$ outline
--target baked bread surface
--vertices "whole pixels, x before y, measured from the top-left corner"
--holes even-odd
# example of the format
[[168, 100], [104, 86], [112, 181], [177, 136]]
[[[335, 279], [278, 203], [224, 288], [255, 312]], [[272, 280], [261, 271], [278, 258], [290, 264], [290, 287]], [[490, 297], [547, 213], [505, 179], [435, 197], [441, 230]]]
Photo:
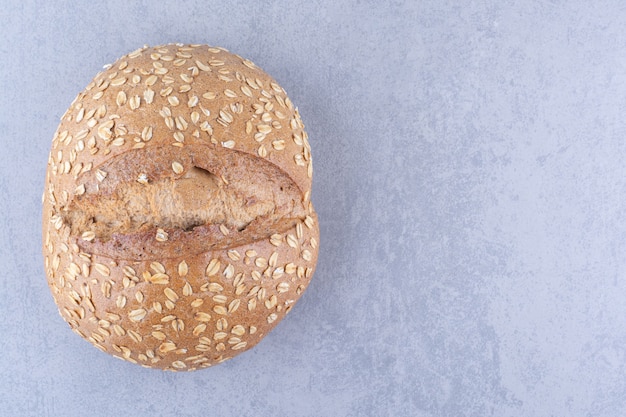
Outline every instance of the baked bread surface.
[[174, 44], [143, 48], [126, 55], [97, 75], [66, 111], [53, 138], [43, 198], [43, 251], [48, 282], [61, 314], [74, 331], [105, 352], [143, 366], [172, 370], [193, 370], [219, 363], [253, 347], [287, 314], [309, 284], [317, 260], [319, 233], [317, 218], [310, 199], [312, 163], [309, 141], [299, 114], [282, 88], [268, 75], [251, 62], [221, 48], [199, 45]]

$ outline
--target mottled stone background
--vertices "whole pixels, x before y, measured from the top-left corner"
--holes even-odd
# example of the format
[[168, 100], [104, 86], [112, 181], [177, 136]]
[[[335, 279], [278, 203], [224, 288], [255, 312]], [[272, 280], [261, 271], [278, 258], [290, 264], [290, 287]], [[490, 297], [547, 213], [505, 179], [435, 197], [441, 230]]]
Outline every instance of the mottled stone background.
[[[0, 416], [494, 416], [624, 416], [626, 405], [626, 12], [624, 2], [550, 1], [259, 1], [255, 2], [149, 1], [71, 2], [8, 0], [0, 8]], [[298, 105], [309, 132], [315, 160], [314, 201], [320, 216], [322, 235], [319, 268], [307, 293], [287, 318], [257, 348], [213, 369], [180, 375], [149, 370], [108, 357], [72, 333], [58, 314], [45, 282], [40, 247], [40, 202], [49, 145], [61, 114], [102, 65], [142, 45], [185, 41], [220, 45], [249, 58], [275, 76]]]

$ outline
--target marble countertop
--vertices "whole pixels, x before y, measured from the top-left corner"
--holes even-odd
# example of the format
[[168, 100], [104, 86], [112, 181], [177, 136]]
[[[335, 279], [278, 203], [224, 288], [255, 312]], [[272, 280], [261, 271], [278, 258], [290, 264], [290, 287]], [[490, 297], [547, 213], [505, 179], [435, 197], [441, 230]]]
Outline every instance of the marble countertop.
[[[626, 407], [626, 36], [626, 9], [619, 2], [493, 1], [326, 1], [268, 2], [136, 1], [82, 2], [9, 0], [0, 11], [0, 144], [0, 266], [0, 415], [13, 416], [275, 416], [618, 416]], [[144, 369], [103, 354], [72, 333], [57, 311], [46, 283], [41, 252], [41, 197], [50, 143], [61, 114], [103, 65], [145, 44], [156, 45], [171, 42], [205, 43], [222, 46], [254, 61], [281, 82], [299, 108], [309, 133], [315, 164], [313, 198], [321, 223], [320, 259], [312, 284], [291, 313], [259, 346], [219, 366], [194, 373], [167, 373]]]

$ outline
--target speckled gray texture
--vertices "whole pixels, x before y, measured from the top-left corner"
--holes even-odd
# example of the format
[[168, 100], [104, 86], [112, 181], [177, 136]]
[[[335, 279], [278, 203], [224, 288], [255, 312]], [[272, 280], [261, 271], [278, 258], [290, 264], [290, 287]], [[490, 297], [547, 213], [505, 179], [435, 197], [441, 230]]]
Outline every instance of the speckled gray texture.
[[[622, 2], [495, 1], [487, 2], [422, 1], [184, 2], [62, 2], [10, 0], [0, 7], [0, 266], [0, 416], [278, 416], [621, 416], [626, 410], [626, 12]], [[40, 250], [40, 203], [49, 144], [61, 114], [102, 65], [146, 43], [152, 45], [174, 41], [218, 44], [249, 58], [276, 77], [299, 107], [310, 134], [315, 160], [314, 201], [319, 212], [322, 235], [319, 268], [307, 293], [287, 318], [257, 348], [217, 367], [192, 374], [174, 374], [148, 370], [110, 358], [74, 335], [58, 315], [45, 281]]]

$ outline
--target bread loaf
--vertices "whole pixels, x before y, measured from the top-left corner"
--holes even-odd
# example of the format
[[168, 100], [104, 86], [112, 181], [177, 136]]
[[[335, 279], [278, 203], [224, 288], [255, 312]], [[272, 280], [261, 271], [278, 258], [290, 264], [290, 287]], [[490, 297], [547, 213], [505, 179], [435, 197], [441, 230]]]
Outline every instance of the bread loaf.
[[319, 232], [316, 215], [310, 200], [312, 162], [309, 143], [300, 116], [283, 89], [255, 64], [221, 48], [198, 45], [173, 44], [155, 47], [145, 47], [126, 55], [97, 75], [66, 111], [53, 138], [43, 198], [43, 251], [48, 282], [61, 315], [73, 330], [101, 350], [142, 366], [171, 370], [194, 370], [217, 364], [253, 347], [287, 314], [311, 281], [317, 259]]

